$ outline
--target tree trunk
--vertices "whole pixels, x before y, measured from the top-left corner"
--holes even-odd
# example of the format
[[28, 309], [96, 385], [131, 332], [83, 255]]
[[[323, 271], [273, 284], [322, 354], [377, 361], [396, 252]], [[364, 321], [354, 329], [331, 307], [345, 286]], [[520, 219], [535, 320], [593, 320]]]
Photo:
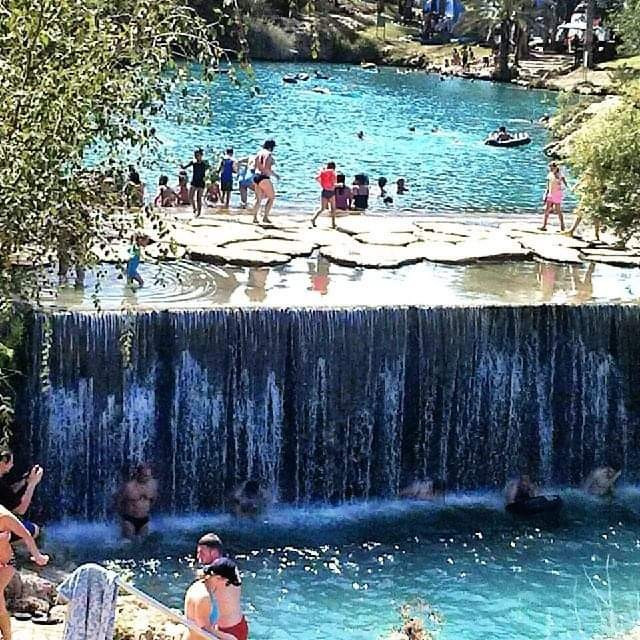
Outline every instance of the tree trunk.
[[510, 38], [511, 32], [511, 22], [508, 18], [501, 22], [500, 29], [499, 57], [498, 64], [498, 79], [502, 81], [509, 81], [511, 77], [509, 66]]
[[594, 37], [593, 28], [593, 24], [595, 12], [595, 0], [587, 0], [586, 21], [586, 27], [584, 39], [584, 63], [585, 68], [593, 68], [593, 43]]
[[518, 27], [517, 31], [516, 50], [516, 65], [523, 59], [528, 59], [530, 54], [529, 45], [529, 33], [527, 27]]

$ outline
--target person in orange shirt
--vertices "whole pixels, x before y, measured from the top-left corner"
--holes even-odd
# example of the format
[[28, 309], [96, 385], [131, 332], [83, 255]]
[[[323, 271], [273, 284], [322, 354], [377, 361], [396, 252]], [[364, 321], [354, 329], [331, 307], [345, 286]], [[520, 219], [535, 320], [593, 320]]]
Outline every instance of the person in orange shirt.
[[332, 228], [336, 228], [335, 217], [335, 193], [337, 177], [336, 172], [336, 166], [335, 162], [329, 162], [324, 170], [320, 171], [316, 178], [321, 187], [321, 204], [320, 209], [316, 212], [312, 218], [311, 223], [315, 227], [317, 218], [327, 207], [330, 211], [332, 220]]

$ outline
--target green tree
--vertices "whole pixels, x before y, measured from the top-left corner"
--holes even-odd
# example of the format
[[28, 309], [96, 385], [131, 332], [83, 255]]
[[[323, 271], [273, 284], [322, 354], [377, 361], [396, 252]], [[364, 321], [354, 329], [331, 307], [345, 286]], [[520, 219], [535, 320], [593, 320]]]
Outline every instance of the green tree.
[[576, 190], [580, 200], [579, 206], [584, 216], [612, 230], [626, 243], [632, 235], [640, 232], [640, 152], [640, 80], [625, 83], [622, 89], [622, 101], [620, 106], [603, 117], [595, 119], [580, 130], [573, 143], [570, 163], [580, 178]]
[[[10, 323], [13, 299], [17, 295], [37, 300], [39, 270], [15, 267], [54, 262], [59, 257], [81, 265], [93, 262], [91, 247], [97, 244], [108, 245], [114, 236], [130, 236], [136, 223], [123, 209], [119, 194], [108, 177], [122, 164], [123, 154], [135, 155], [156, 144], [149, 118], [163, 112], [166, 95], [175, 90], [188, 60], [201, 63], [193, 71], [205, 79], [212, 78], [223, 52], [217, 43], [220, 30], [240, 21], [234, 0], [224, 0], [225, 9], [216, 9], [211, 23], [204, 22], [184, 0], [0, 0], [0, 241], [0, 323]], [[86, 155], [99, 144], [100, 163], [88, 171]], [[6, 378], [1, 370], [11, 352], [6, 343], [4, 362], [0, 361], [0, 382]], [[158, 234], [167, 233], [158, 222]]]
[[618, 14], [614, 17], [614, 22], [616, 29], [622, 40], [621, 52], [630, 55], [635, 55], [640, 54], [640, 0], [627, 0]]
[[465, 11], [462, 28], [486, 34], [488, 40], [494, 39], [494, 34], [498, 33], [498, 56], [496, 68], [496, 79], [503, 80], [510, 80], [512, 75], [509, 65], [509, 56], [511, 52], [513, 43], [517, 43], [523, 33], [525, 38], [531, 22], [535, 15], [535, 4], [533, 0], [471, 0], [465, 3]]

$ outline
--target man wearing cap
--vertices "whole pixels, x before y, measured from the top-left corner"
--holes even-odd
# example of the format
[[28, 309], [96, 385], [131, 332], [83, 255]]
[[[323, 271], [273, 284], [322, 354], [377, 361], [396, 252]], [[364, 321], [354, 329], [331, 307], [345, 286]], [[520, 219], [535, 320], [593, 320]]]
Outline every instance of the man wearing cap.
[[204, 567], [202, 581], [208, 591], [217, 603], [219, 614], [218, 621], [210, 630], [219, 640], [248, 640], [248, 624], [241, 607], [241, 579], [238, 568], [234, 561], [229, 558], [219, 558], [211, 564]]
[[[202, 580], [197, 580], [188, 589], [185, 595], [185, 616], [207, 631], [212, 630], [218, 620], [218, 608], [216, 600], [209, 591]], [[209, 566], [223, 556], [223, 546], [220, 537], [213, 532], [203, 535], [198, 541], [196, 551], [196, 558], [200, 567]], [[196, 640], [198, 636], [191, 632], [188, 640]]]

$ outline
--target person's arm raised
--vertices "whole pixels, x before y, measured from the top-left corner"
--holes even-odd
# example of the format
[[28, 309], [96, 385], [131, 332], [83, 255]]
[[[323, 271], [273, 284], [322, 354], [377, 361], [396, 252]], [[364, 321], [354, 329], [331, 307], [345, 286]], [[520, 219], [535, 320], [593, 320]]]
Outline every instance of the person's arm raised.
[[21, 498], [19, 505], [14, 509], [14, 513], [20, 515], [24, 515], [27, 511], [30, 505], [36, 488], [43, 476], [43, 469], [36, 465], [29, 474], [27, 478], [27, 486]]

